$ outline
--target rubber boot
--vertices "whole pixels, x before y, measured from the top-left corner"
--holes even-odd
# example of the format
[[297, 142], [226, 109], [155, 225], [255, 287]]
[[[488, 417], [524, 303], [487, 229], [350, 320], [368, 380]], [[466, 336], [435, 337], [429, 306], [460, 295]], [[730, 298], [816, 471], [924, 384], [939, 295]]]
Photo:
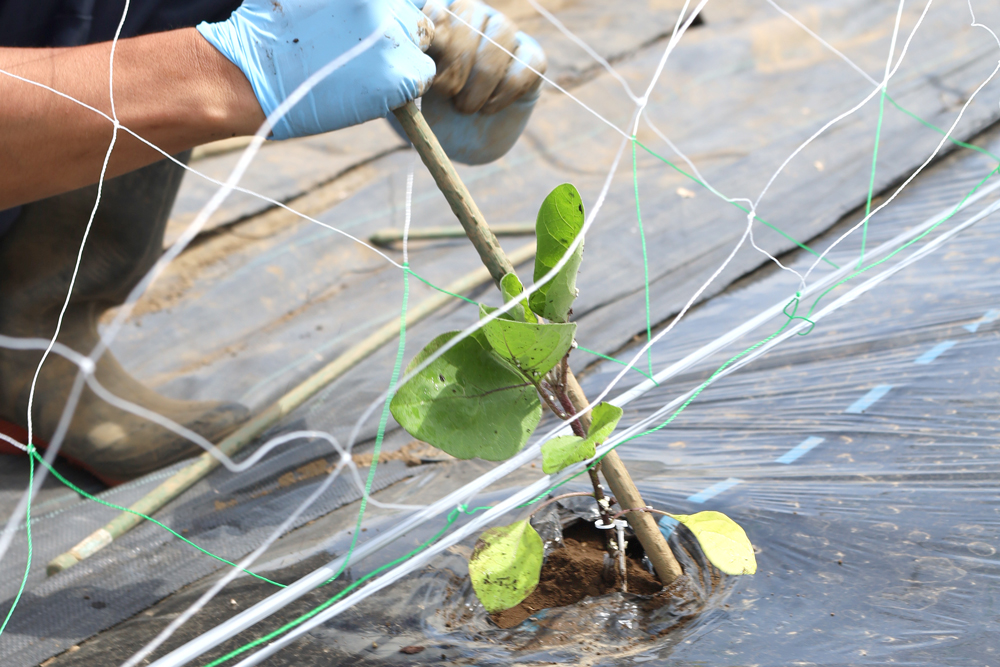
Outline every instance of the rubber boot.
[[[98, 342], [97, 321], [106, 310], [123, 303], [130, 291], [161, 255], [166, 222], [184, 172], [180, 167], [166, 160], [107, 182], [83, 256], [72, 297], [58, 341], [86, 356]], [[69, 286], [83, 234], [98, 192], [95, 185], [25, 206], [10, 230], [0, 238], [0, 334], [50, 339]], [[201, 448], [160, 426], [112, 406], [85, 388], [59, 453], [110, 485], [123, 482], [200, 453]], [[165, 416], [216, 443], [248, 417], [247, 409], [237, 404], [172, 400], [158, 394], [131, 377], [108, 351], [97, 362], [94, 378], [110, 393]], [[32, 415], [37, 444], [52, 439], [78, 369], [74, 364], [53, 353], [43, 365], [35, 393]], [[0, 349], [0, 419], [25, 427], [30, 384], [42, 353]]]

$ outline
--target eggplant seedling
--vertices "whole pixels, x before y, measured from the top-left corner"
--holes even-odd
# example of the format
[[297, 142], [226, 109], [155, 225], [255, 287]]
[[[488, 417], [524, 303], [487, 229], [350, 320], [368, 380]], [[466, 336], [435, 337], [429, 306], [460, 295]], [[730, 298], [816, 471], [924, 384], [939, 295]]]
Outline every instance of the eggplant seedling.
[[[506, 460], [522, 450], [540, 422], [543, 404], [564, 421], [577, 414], [570, 396], [569, 356], [574, 346], [577, 324], [569, 320], [577, 293], [576, 281], [585, 246], [581, 241], [554, 277], [526, 298], [521, 280], [511, 271], [498, 282], [505, 302], [514, 306], [441, 355], [397, 391], [389, 406], [394, 417], [408, 433], [460, 459]], [[474, 590], [489, 613], [514, 607], [537, 587], [543, 560], [543, 542], [528, 520], [484, 531], [469, 561], [469, 571]], [[559, 185], [542, 203], [536, 222], [537, 250], [534, 269], [535, 282], [550, 272], [572, 247], [584, 224], [584, 208], [580, 194], [572, 184]], [[673, 516], [694, 532], [712, 563], [728, 574], [752, 574], [756, 568], [752, 547], [742, 528], [720, 512]], [[622, 408], [604, 402], [593, 407], [588, 427], [578, 419], [571, 422], [573, 434], [551, 439], [542, 446], [543, 470], [547, 475], [595, 457], [596, 448], [610, 438], [622, 415]], [[624, 508], [616, 516], [598, 478], [597, 466], [591, 466], [590, 473], [601, 524], [610, 529], [618, 517], [630, 511], [656, 511], [649, 508]], [[460, 333], [451, 331], [435, 338], [410, 362], [409, 372]], [[608, 551], [618, 560], [621, 543], [609, 529]], [[497, 310], [484, 305], [479, 307], [481, 320]]]

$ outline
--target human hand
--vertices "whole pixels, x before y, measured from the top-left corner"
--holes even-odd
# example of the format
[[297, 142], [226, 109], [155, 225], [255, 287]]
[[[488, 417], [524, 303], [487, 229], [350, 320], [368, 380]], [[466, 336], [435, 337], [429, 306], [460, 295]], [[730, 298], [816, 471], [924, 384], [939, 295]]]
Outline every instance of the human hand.
[[425, 53], [435, 33], [431, 22], [420, 10], [424, 0], [247, 0], [225, 22], [200, 24], [197, 29], [209, 42], [239, 68], [248, 79], [265, 115], [269, 115], [308, 77], [382, 27], [383, 31], [374, 44], [321, 81], [274, 125], [272, 138], [281, 139], [327, 132], [388, 115], [390, 111], [425, 93], [435, 75], [435, 64]]
[[[435, 22], [434, 38], [427, 52], [437, 63], [437, 74], [430, 90], [423, 97], [422, 112], [448, 155], [454, 160], [469, 164], [483, 164], [499, 158], [508, 152], [522, 132], [540, 95], [541, 80], [538, 73], [544, 73], [547, 64], [544, 52], [535, 40], [519, 30], [509, 18], [477, 0], [427, 0], [423, 11]], [[472, 29], [470, 25], [491, 38], [491, 42]], [[391, 116], [394, 128], [402, 134], [402, 130]], [[507, 52], [497, 47], [493, 42], [501, 45]]]

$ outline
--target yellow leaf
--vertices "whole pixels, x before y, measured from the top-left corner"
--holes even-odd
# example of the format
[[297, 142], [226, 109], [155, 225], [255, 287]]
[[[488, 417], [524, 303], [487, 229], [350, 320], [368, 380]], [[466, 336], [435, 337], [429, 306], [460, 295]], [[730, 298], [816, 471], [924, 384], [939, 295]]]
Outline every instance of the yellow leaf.
[[708, 560], [725, 574], [733, 575], [754, 574], [756, 570], [756, 562], [753, 547], [743, 528], [723, 513], [712, 511], [705, 511], [690, 515], [669, 515], [686, 526], [696, 536]]

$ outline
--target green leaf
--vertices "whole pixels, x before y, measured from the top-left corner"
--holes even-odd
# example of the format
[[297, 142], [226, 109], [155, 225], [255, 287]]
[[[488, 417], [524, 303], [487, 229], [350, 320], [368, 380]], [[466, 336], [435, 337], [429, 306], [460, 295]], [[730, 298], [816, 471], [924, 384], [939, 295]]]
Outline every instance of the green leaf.
[[724, 514], [716, 511], [705, 511], [690, 515], [669, 515], [689, 528], [697, 539], [710, 562], [726, 574], [733, 575], [754, 574], [756, 570], [756, 562], [753, 547], [742, 527]]
[[[534, 281], [537, 282], [559, 262], [582, 229], [584, 222], [584, 209], [581, 196], [572, 184], [563, 184], [554, 189], [543, 202], [539, 211], [536, 224], [537, 249], [534, 270]], [[576, 280], [583, 253], [582, 241], [567, 262], [553, 278], [529, 296], [529, 305], [533, 312], [554, 322], [566, 322], [577, 293]]]
[[553, 474], [572, 464], [592, 458], [596, 452], [596, 447], [594, 441], [588, 438], [586, 439], [573, 435], [554, 437], [543, 444], [541, 448], [543, 463], [543, 473], [548, 474]]
[[[523, 286], [516, 274], [512, 273], [507, 273], [501, 280], [500, 287], [503, 298], [505, 304], [515, 299], [523, 293]], [[537, 319], [534, 313], [528, 308], [526, 299], [520, 299], [520, 302], [507, 312], [517, 321], [536, 323]]]
[[[576, 329], [576, 323], [532, 323], [515, 321], [498, 318], [485, 324], [482, 330], [494, 352], [508, 360], [531, 380], [536, 381], [562, 360], [572, 346]], [[483, 319], [496, 309], [481, 304], [480, 315]]]
[[[536, 427], [541, 417], [541, 405], [536, 391], [515, 368], [490, 349], [482, 337], [470, 337], [461, 341], [400, 388], [390, 404], [391, 413], [404, 429], [412, 435], [460, 459], [479, 458], [494, 461], [506, 460], [520, 451]], [[436, 337], [414, 359], [407, 368], [407, 372], [432, 354], [460, 332], [450, 332]]]
[[538, 585], [544, 552], [543, 541], [528, 521], [524, 520], [504, 527], [491, 528], [482, 534], [469, 561], [469, 571], [472, 585], [476, 595], [489, 613], [495, 613], [515, 606], [528, 597]]
[[562, 436], [553, 438], [541, 446], [544, 474], [552, 474], [572, 464], [592, 458], [596, 453], [596, 446], [602, 444], [614, 430], [623, 413], [622, 408], [603, 402], [593, 408], [591, 424], [586, 438], [575, 436]]
[[594, 440], [596, 445], [600, 445], [609, 437], [616, 427], [623, 413], [622, 408], [606, 402], [602, 402], [593, 408], [591, 412], [591, 422], [588, 432], [588, 439]]

